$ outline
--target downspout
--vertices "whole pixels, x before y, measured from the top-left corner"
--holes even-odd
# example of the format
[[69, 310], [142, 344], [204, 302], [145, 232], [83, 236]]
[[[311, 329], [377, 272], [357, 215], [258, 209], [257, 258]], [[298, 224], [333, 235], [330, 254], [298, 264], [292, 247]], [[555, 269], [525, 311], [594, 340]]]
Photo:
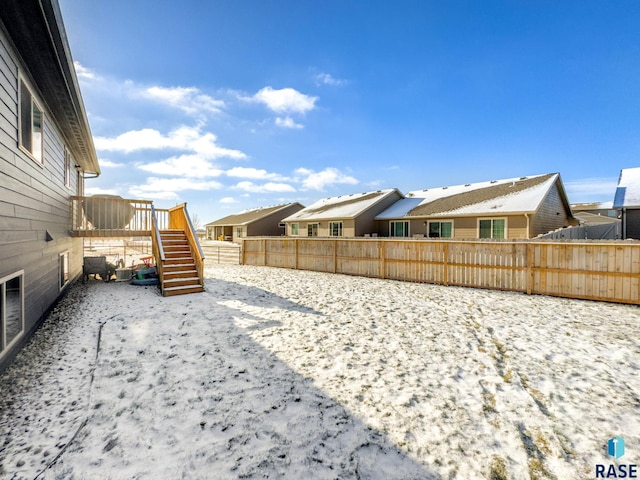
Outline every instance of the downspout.
[[622, 236], [623, 240], [627, 238], [627, 220], [626, 207], [622, 207]]
[[526, 213], [525, 211], [524, 215], [527, 221], [527, 233], [526, 235], [528, 239], [531, 238], [530, 225], [530, 220], [529, 213]]

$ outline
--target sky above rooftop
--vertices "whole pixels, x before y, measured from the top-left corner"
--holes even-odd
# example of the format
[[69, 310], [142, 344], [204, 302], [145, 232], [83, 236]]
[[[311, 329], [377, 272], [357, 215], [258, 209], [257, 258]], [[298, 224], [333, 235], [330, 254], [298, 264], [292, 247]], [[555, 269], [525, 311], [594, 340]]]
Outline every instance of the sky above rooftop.
[[306, 206], [324, 197], [390, 188], [406, 191], [554, 172], [560, 172], [571, 202], [613, 201], [620, 169], [639, 166], [640, 138], [640, 2], [634, 1], [375, 1], [276, 1], [186, 0], [160, 3], [147, 0], [59, 0], [102, 170], [100, 178], [86, 181], [87, 193], [112, 193], [128, 198], [152, 198], [160, 208], [184, 202], [203, 224], [244, 209], [297, 201]]

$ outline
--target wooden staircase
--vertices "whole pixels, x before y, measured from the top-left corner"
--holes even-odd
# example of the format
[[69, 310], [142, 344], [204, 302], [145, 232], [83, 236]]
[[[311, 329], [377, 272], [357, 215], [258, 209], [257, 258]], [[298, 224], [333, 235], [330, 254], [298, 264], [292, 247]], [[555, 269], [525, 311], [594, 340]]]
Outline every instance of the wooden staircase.
[[204, 286], [196, 266], [196, 262], [186, 234], [184, 230], [174, 229], [168, 230], [160, 230], [160, 240], [164, 254], [164, 260], [159, 260], [162, 264], [158, 270], [160, 277], [160, 283], [163, 296], [169, 296], [192, 293], [203, 292]]

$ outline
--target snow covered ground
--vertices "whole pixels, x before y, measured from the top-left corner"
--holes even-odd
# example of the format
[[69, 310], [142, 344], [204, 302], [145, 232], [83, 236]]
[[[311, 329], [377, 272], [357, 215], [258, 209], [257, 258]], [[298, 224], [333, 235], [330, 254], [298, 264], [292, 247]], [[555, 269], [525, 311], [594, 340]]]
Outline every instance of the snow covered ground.
[[233, 479], [240, 478], [371, 479], [594, 478], [596, 463], [611, 463], [603, 448], [607, 439], [618, 434], [626, 440], [625, 463], [640, 463], [640, 308], [629, 306], [259, 267], [226, 265], [208, 269], [205, 294], [162, 298], [154, 288], [96, 281], [74, 285], [24, 351], [0, 378], [0, 479]]

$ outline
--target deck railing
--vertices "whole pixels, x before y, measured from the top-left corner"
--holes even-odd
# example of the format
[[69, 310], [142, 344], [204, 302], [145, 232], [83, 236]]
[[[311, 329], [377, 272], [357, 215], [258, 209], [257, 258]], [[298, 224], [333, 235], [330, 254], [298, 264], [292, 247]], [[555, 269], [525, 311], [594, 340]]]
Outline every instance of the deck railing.
[[[151, 236], [153, 219], [151, 208], [153, 201], [136, 199], [127, 199], [111, 196], [72, 196], [72, 217], [71, 234], [75, 236], [88, 237], [117, 237], [140, 236]], [[167, 228], [169, 221], [169, 210], [155, 209], [158, 228]]]

